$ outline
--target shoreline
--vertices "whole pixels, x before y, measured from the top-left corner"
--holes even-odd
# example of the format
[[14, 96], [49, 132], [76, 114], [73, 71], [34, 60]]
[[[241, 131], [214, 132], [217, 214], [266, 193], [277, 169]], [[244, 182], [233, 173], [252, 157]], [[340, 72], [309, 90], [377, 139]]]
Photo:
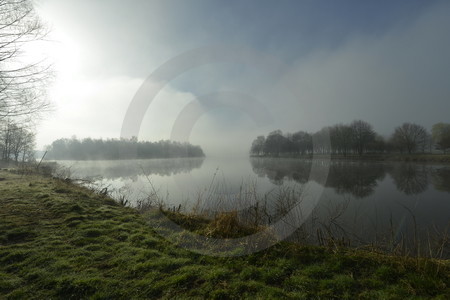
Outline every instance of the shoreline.
[[[199, 255], [178, 247], [156, 233], [149, 224], [150, 216], [135, 209], [121, 206], [114, 200], [72, 182], [39, 175], [21, 175], [1, 170], [0, 175], [0, 214], [0, 298], [113, 298], [117, 299], [136, 298], [162, 298], [195, 297], [216, 299], [245, 297], [262, 298], [340, 298], [344, 297], [373, 299], [415, 297], [429, 298], [450, 296], [450, 261], [384, 254], [375, 251], [334, 246], [311, 246], [282, 242], [268, 249], [250, 255], [224, 258]], [[207, 230], [216, 229], [220, 232], [220, 224], [186, 215], [175, 213], [170, 217], [194, 232], [201, 222]]]

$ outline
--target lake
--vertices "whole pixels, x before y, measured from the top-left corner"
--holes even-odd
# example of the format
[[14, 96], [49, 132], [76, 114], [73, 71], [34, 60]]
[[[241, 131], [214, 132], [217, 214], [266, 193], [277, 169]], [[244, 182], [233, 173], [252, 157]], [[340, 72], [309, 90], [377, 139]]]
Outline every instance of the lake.
[[[307, 212], [302, 214], [302, 229], [295, 233], [303, 235], [303, 239], [317, 242], [318, 236], [324, 235], [335, 238], [344, 238], [355, 244], [364, 244], [389, 240], [393, 243], [408, 242], [434, 244], [439, 245], [450, 224], [450, 166], [432, 164], [307, 160], [280, 158], [243, 158], [237, 159], [199, 158], [119, 161], [58, 161], [61, 165], [70, 168], [71, 178], [91, 180], [98, 188], [108, 187], [108, 191], [117, 198], [123, 195], [133, 205], [153, 194], [158, 194], [158, 201], [164, 201], [169, 208], [201, 211], [210, 213], [215, 211], [234, 210], [249, 212], [256, 202], [264, 206], [264, 217], [259, 216], [259, 222], [271, 224], [300, 202]], [[307, 200], [314, 193], [318, 199]]]

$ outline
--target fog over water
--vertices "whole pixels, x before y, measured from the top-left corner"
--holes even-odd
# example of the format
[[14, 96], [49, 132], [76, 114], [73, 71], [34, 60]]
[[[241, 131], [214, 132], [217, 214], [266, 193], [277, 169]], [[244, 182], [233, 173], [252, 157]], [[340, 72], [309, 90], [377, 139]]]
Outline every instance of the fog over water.
[[[107, 187], [113, 196], [125, 195], [133, 203], [150, 195], [156, 189], [169, 208], [177, 208], [180, 204], [188, 211], [197, 204], [201, 197], [203, 207], [211, 210], [226, 209], [246, 209], [251, 203], [237, 203], [237, 199], [242, 199], [242, 194], [251, 191], [271, 209], [275, 209], [277, 196], [288, 188], [298, 192], [299, 199], [306, 198], [308, 192], [301, 189], [308, 184], [320, 186], [311, 172], [312, 164], [318, 164], [320, 168], [329, 169], [328, 177], [322, 194], [313, 214], [308, 218], [307, 224], [334, 218], [340, 229], [348, 235], [364, 239], [370, 239], [387, 232], [395, 225], [396, 234], [400, 236], [413, 234], [413, 221], [422, 232], [434, 228], [445, 229], [449, 224], [448, 213], [450, 209], [450, 166], [425, 164], [334, 161], [330, 162], [292, 159], [259, 158], [242, 159], [182, 158], [184, 159], [164, 159], [121, 161], [63, 161], [59, 163], [71, 167], [72, 178], [87, 178], [95, 181], [98, 187]], [[229, 205], [223, 205], [224, 198]]]
[[[251, 210], [254, 205], [262, 205], [267, 213], [264, 222], [271, 223], [297, 203], [314, 209], [305, 222], [313, 230], [319, 226], [338, 234], [370, 239], [386, 232], [411, 236], [417, 226], [424, 232], [435, 226], [441, 229], [449, 225], [450, 198], [449, 165], [279, 159], [253, 159], [248, 156], [278, 156], [283, 144], [286, 156], [329, 152], [335, 155], [406, 154], [398, 128], [420, 128], [422, 135], [409, 152], [436, 154], [440, 151], [430, 137], [432, 126], [439, 122], [448, 122], [450, 86], [450, 1], [376, 1], [369, 3], [361, 1], [193, 1], [138, 0], [134, 1], [40, 0], [35, 3], [39, 14], [54, 29], [49, 36], [57, 42], [45, 48], [55, 60], [55, 81], [48, 92], [55, 109], [37, 127], [36, 147], [43, 149], [59, 138], [60, 154], [47, 159], [90, 159], [159, 158], [150, 160], [84, 161], [60, 161], [70, 169], [71, 177], [90, 180], [98, 188], [106, 188], [113, 197], [127, 199], [134, 207], [156, 192], [170, 210], [180, 207], [187, 211], [200, 207], [208, 213], [215, 210]], [[124, 144], [134, 145], [146, 141], [157, 143], [165, 150], [143, 156], [118, 156]], [[180, 157], [179, 151], [168, 151], [164, 145], [172, 142], [188, 142], [203, 149], [205, 157], [158, 159], [162, 157]], [[104, 147], [89, 156], [78, 148], [82, 144], [100, 144]], [[255, 152], [253, 140], [265, 140]], [[327, 127], [337, 125], [329, 139]], [[279, 203], [280, 198], [289, 199], [294, 203]], [[309, 196], [320, 193], [317, 203]], [[103, 156], [105, 151], [118, 155]], [[333, 147], [326, 147], [333, 137]]]

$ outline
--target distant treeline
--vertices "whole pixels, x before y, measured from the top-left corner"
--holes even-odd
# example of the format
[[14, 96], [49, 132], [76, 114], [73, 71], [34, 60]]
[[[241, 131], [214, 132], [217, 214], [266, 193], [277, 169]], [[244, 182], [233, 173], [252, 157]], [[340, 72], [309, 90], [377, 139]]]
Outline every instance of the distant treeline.
[[57, 160], [106, 160], [129, 159], [169, 158], [192, 157], [203, 157], [204, 153], [200, 146], [195, 146], [188, 143], [182, 143], [165, 140], [156, 142], [139, 141], [135, 138], [130, 140], [124, 139], [106, 139], [108, 140], [87, 138], [80, 140], [75, 138], [67, 139], [65, 138], [54, 141], [50, 146], [48, 150], [47, 158]]
[[446, 123], [438, 123], [433, 126], [431, 135], [423, 126], [412, 123], [405, 123], [395, 129], [391, 136], [386, 138], [375, 132], [372, 126], [367, 122], [361, 120], [357, 120], [349, 124], [337, 124], [333, 126], [328, 126], [315, 133], [310, 133], [303, 131], [299, 131], [292, 134], [288, 133], [284, 134], [279, 130], [269, 133], [267, 137], [263, 136], [258, 136], [253, 142], [249, 153], [254, 156], [304, 155], [307, 154], [333, 154], [342, 155], [355, 154], [362, 155], [366, 153], [419, 153], [431, 152], [434, 150], [440, 150], [446, 153], [450, 148], [450, 124]]

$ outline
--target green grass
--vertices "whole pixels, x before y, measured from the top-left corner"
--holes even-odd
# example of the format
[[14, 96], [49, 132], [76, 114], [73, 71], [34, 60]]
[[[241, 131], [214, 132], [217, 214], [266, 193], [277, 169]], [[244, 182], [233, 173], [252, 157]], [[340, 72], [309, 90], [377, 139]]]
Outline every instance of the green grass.
[[[0, 177], [6, 179], [0, 182], [0, 299], [72, 299], [89, 298], [93, 299], [194, 298], [229, 299], [245, 298], [262, 299], [278, 298], [307, 299], [422, 299], [429, 298], [450, 299], [450, 264], [446, 261], [387, 256], [371, 252], [343, 249], [334, 250], [318, 247], [281, 243], [261, 252], [245, 256], [219, 258], [199, 255], [175, 246], [157, 234], [148, 223], [148, 217], [130, 208], [121, 207], [110, 199], [95, 194], [87, 189], [59, 180], [37, 176], [22, 176], [0, 171]], [[215, 221], [176, 214], [169, 214], [173, 220], [199, 233], [229, 237], [235, 225], [225, 217]], [[248, 229], [243, 228], [237, 235], [252, 233]]]

